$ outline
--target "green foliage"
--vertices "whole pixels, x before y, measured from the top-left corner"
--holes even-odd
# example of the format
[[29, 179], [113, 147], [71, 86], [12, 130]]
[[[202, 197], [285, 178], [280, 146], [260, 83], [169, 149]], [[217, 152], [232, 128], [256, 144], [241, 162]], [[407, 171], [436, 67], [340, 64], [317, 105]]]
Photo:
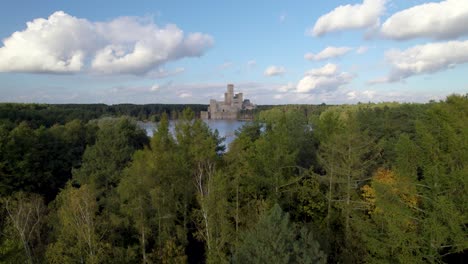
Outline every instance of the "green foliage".
[[[86, 122], [91, 120], [109, 116], [118, 117], [127, 116], [136, 118], [139, 120], [147, 120], [154, 119], [158, 120], [164, 114], [182, 112], [183, 109], [189, 108], [196, 113], [206, 110], [207, 105], [194, 104], [190, 105], [164, 104], [149, 104], [145, 105], [123, 104], [114, 105], [94, 104], [61, 104], [57, 105], [49, 104], [31, 104], [9, 103], [0, 103], [0, 120], [6, 120], [15, 124], [18, 124], [24, 121], [28, 123], [31, 127], [36, 128], [43, 126], [50, 127], [56, 124], [64, 124], [76, 119]], [[175, 119], [177, 119], [177, 115], [174, 115]]]
[[148, 142], [145, 132], [137, 127], [135, 123], [126, 118], [118, 119], [106, 119], [100, 120], [98, 124], [99, 128], [96, 138], [95, 144], [87, 147], [83, 155], [82, 167], [74, 171], [74, 177], [77, 182], [81, 184], [92, 184], [100, 192], [114, 188], [119, 182], [121, 172], [130, 160], [135, 150], [143, 148]]
[[320, 178], [313, 174], [313, 176], [309, 177], [302, 181], [298, 191], [297, 196], [298, 207], [297, 212], [298, 216], [297, 217], [304, 221], [305, 220], [308, 222], [312, 222], [318, 227], [322, 227], [324, 223], [323, 222], [326, 216], [327, 212], [327, 200], [323, 194], [327, 192], [325, 184], [321, 184]]
[[[453, 95], [440, 102], [421, 105], [392, 103], [331, 106], [266, 106], [254, 112], [257, 121], [248, 123], [236, 133], [236, 138], [226, 152], [218, 133], [197, 118], [197, 106], [182, 111], [182, 106], [158, 105], [59, 105], [0, 104], [0, 263], [325, 263], [440, 263], [461, 260], [468, 249], [468, 206], [468, 96]], [[129, 117], [109, 118], [122, 115], [158, 120], [159, 124], [151, 140]], [[169, 130], [168, 113], [177, 120], [174, 133]]]
[[31, 194], [19, 192], [12, 196], [4, 198], [0, 200], [4, 213], [6, 219], [5, 226], [3, 230], [3, 238], [0, 245], [0, 252], [2, 252], [3, 260], [10, 264], [18, 261], [22, 261], [26, 263], [37, 263], [41, 261], [43, 257], [44, 237], [46, 235], [44, 231], [46, 210], [42, 197], [36, 194]]
[[312, 234], [304, 227], [299, 231], [289, 220], [289, 215], [283, 212], [279, 205], [275, 203], [275, 206], [266, 214], [262, 217], [252, 230], [246, 232], [243, 238], [234, 262], [237, 263], [326, 263], [326, 255], [320, 250], [319, 245], [314, 239]]
[[23, 122], [9, 131], [3, 127], [0, 131], [3, 135], [0, 141], [0, 181], [0, 195], [8, 195], [17, 191], [35, 192], [42, 194], [46, 197], [46, 201], [52, 200], [58, 191], [71, 176], [71, 169], [81, 164], [81, 157], [84, 151], [86, 144], [92, 141], [94, 136], [87, 130], [92, 126], [87, 126], [80, 121], [75, 120], [63, 125], [57, 125], [50, 128], [41, 127], [37, 129], [31, 128], [27, 123]]
[[79, 188], [75, 188], [69, 185], [58, 196], [56, 201], [57, 211], [57, 222], [54, 227], [55, 235], [55, 240], [48, 247], [46, 253], [47, 262], [52, 263], [100, 263], [104, 258], [104, 246], [101, 240], [102, 235], [96, 232], [98, 228], [97, 217], [98, 208], [95, 192], [91, 186], [83, 185]]
[[432, 104], [415, 124], [415, 130], [413, 134], [404, 134], [400, 136], [395, 147], [395, 173], [380, 173], [373, 177], [372, 186], [375, 210], [366, 221], [369, 226], [362, 229], [368, 246], [369, 256], [369, 261], [380, 262], [391, 260], [396, 263], [439, 263], [444, 261], [444, 257], [467, 250], [468, 246], [466, 223], [467, 211], [466, 202], [468, 198], [467, 189], [467, 163], [468, 145], [466, 140], [468, 133], [468, 101], [468, 97], [450, 96], [445, 103]]

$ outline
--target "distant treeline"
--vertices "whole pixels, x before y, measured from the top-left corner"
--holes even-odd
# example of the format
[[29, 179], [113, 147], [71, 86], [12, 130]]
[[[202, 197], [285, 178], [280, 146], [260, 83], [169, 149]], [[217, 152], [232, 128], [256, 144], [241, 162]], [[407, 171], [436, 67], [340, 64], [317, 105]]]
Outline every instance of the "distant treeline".
[[0, 103], [0, 120], [7, 120], [16, 124], [25, 121], [34, 127], [42, 125], [49, 127], [55, 124], [63, 124], [76, 119], [84, 121], [88, 121], [94, 119], [107, 116], [113, 117], [128, 116], [133, 117], [139, 120], [145, 120], [158, 121], [164, 112], [172, 119], [177, 119], [179, 114], [186, 108], [190, 108], [197, 116], [202, 111], [207, 109], [207, 105], [195, 104], [148, 104], [144, 105], [128, 104], [109, 105], [101, 104], [32, 104], [10, 103]]
[[[55, 124], [64, 124], [73, 120], [80, 120], [85, 122], [103, 117], [116, 117], [127, 116], [144, 121], [159, 121], [163, 113], [167, 114], [169, 118], [173, 120], [178, 119], [184, 109], [188, 108], [192, 110], [198, 119], [201, 111], [206, 111], [209, 105], [195, 104], [147, 104], [143, 105], [133, 104], [120, 104], [116, 105], [96, 104], [36, 104], [14, 103], [0, 103], [0, 120], [11, 122], [14, 124], [18, 124], [24, 121], [33, 127], [45, 126], [49, 127]], [[273, 105], [262, 105], [253, 110], [240, 111], [239, 119], [254, 119], [261, 111], [273, 108]], [[326, 109], [327, 105], [302, 105], [298, 106], [305, 115], [316, 114]]]

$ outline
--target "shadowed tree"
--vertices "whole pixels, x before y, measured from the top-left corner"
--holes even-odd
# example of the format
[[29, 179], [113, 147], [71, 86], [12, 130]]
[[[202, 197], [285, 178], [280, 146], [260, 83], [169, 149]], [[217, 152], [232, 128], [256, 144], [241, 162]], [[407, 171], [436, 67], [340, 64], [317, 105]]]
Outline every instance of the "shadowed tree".
[[234, 263], [326, 263], [326, 256], [320, 249], [318, 242], [315, 241], [311, 233], [305, 227], [299, 230], [290, 222], [288, 214], [283, 212], [278, 204], [275, 205], [267, 214], [263, 215], [253, 229], [246, 232], [243, 238], [237, 254], [234, 259]]
[[5, 211], [7, 227], [4, 231], [4, 235], [6, 236], [6, 241], [3, 241], [2, 249], [6, 247], [5, 243], [19, 243], [22, 247], [23, 254], [16, 254], [13, 252], [3, 252], [2, 255], [10, 255], [13, 253], [12, 257], [9, 261], [14, 262], [19, 261], [25, 257], [24, 261], [28, 263], [40, 263], [42, 259], [43, 244], [41, 233], [44, 226], [47, 210], [44, 204], [42, 197], [36, 194], [30, 194], [19, 192], [12, 196], [1, 199], [1, 203]]

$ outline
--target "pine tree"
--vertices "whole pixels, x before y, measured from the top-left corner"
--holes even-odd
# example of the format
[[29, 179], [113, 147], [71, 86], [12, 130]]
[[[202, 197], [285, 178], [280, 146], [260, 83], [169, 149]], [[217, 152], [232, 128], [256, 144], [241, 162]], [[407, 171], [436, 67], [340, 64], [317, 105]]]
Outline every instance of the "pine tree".
[[237, 255], [234, 256], [234, 263], [326, 263], [326, 257], [324, 253], [320, 251], [318, 243], [313, 238], [312, 234], [305, 228], [299, 230], [290, 222], [288, 214], [283, 212], [279, 205], [275, 204], [273, 208], [266, 214], [259, 221], [252, 230], [246, 232], [243, 238]]

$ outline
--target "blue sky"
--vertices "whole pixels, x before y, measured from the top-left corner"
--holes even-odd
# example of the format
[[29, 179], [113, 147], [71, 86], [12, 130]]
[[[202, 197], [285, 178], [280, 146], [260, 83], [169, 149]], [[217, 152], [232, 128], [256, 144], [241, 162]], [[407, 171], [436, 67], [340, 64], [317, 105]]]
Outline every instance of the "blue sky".
[[228, 83], [234, 83], [236, 91], [241, 91], [256, 104], [298, 104], [375, 102], [386, 101], [422, 102], [441, 99], [452, 93], [468, 93], [468, 0], [423, 1], [419, 0], [299, 1], [157, 1], [153, 0], [125, 1], [111, 1], [18, 0], [2, 3], [0, 14], [0, 102], [76, 103], [208, 103], [210, 98], [220, 99]]

